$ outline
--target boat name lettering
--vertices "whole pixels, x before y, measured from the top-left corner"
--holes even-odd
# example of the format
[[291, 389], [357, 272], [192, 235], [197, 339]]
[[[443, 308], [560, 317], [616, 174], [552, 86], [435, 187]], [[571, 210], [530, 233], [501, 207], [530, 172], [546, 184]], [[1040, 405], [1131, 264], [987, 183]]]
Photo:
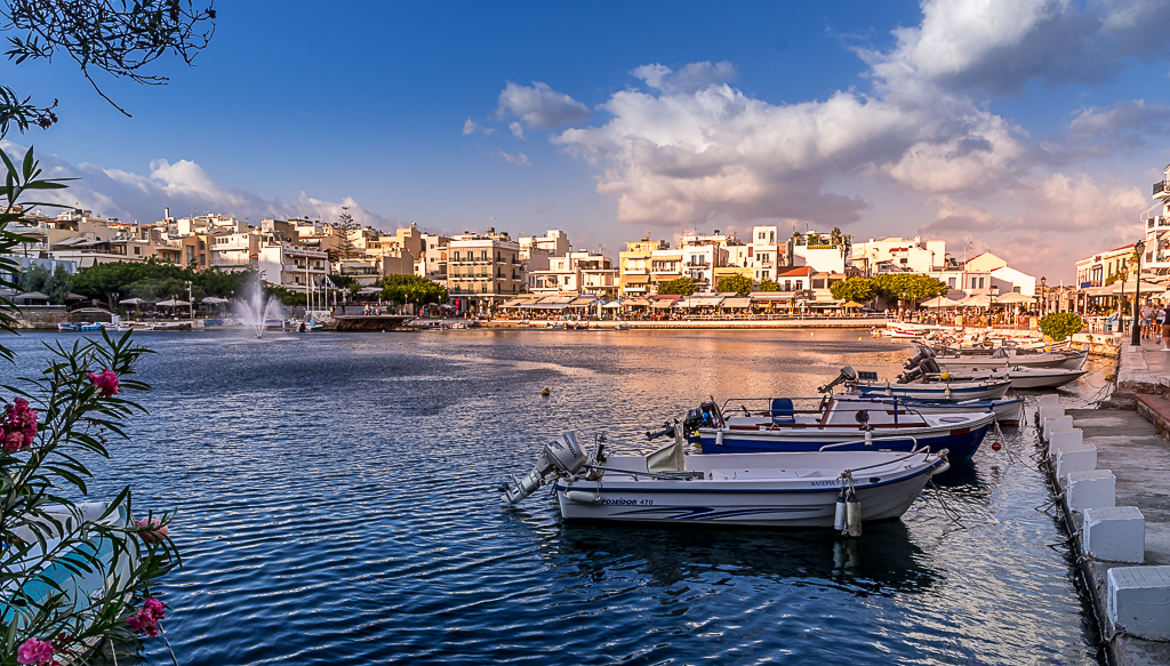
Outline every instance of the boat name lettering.
[[835, 486], [839, 485], [839, 481], [835, 479], [833, 480], [816, 480], [810, 481], [810, 485], [815, 487], [824, 486]]
[[610, 505], [653, 505], [653, 499], [646, 499], [638, 500], [626, 498], [602, 498], [600, 501], [601, 504]]

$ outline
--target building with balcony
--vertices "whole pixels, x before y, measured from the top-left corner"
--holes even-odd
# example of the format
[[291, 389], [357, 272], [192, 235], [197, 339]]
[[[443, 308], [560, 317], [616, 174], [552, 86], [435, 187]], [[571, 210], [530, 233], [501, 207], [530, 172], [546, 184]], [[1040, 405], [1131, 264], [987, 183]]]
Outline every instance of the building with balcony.
[[447, 276], [446, 285], [452, 301], [458, 312], [474, 312], [482, 314], [491, 314], [506, 300], [515, 298], [525, 283], [520, 255], [520, 244], [512, 240], [506, 232], [497, 232], [490, 226], [485, 234], [467, 233], [453, 236], [448, 243]]
[[330, 264], [327, 253], [322, 250], [295, 247], [279, 243], [261, 245], [259, 250], [258, 267], [261, 279], [266, 283], [290, 289], [305, 289], [310, 286], [321, 287], [330, 272]]
[[650, 271], [651, 257], [654, 252], [669, 249], [669, 242], [662, 240], [652, 240], [648, 237], [644, 237], [640, 240], [626, 242], [626, 250], [619, 252], [619, 289], [622, 296], [648, 295], [654, 293], [651, 289], [651, 278]]
[[753, 269], [752, 278], [757, 283], [767, 280], [774, 280], [784, 267], [789, 265], [787, 246], [778, 240], [778, 229], [774, 226], [753, 226], [751, 243], [748, 250], [748, 260]]
[[930, 240], [924, 241], [919, 237], [908, 239], [890, 237], [853, 244], [850, 251], [849, 264], [860, 271], [863, 276], [870, 277], [882, 272], [902, 272], [925, 273], [935, 270], [941, 270], [945, 267], [946, 255], [946, 242], [941, 240]]
[[527, 259], [531, 250], [541, 250], [549, 257], [560, 257], [570, 253], [571, 243], [563, 230], [547, 230], [544, 236], [520, 236], [518, 240], [521, 252], [522, 260]]
[[845, 258], [846, 250], [843, 238], [836, 238], [831, 234], [826, 234], [814, 231], [810, 231], [803, 234], [796, 233], [787, 243], [792, 265], [797, 266], [808, 266], [817, 272], [841, 273], [845, 272]]
[[594, 295], [609, 299], [617, 297], [619, 286], [619, 273], [609, 257], [584, 251], [568, 252], [565, 256], [549, 258], [549, 268], [529, 274], [530, 291], [537, 294], [548, 295]]
[[1086, 257], [1076, 262], [1077, 286], [1082, 289], [1104, 286], [1109, 279], [1123, 270], [1128, 270], [1129, 263], [1134, 251], [1134, 243]]

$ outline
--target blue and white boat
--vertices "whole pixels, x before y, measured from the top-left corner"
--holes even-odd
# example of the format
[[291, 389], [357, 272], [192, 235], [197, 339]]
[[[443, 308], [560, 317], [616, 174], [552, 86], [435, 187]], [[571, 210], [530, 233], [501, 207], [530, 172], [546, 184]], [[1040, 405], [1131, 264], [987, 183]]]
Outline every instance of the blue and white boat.
[[955, 458], [969, 458], [974, 455], [995, 418], [993, 412], [925, 414], [912, 408], [891, 408], [887, 405], [838, 400], [833, 396], [824, 396], [820, 408], [797, 410], [790, 398], [778, 398], [765, 402], [758, 399], [731, 399], [721, 407], [711, 401], [689, 412], [685, 423], [687, 436], [705, 454], [814, 451], [823, 450], [878, 450], [907, 451], [921, 447], [934, 451], [948, 450]]
[[930, 382], [901, 384], [888, 382], [862, 381], [851, 383], [850, 387], [862, 395], [881, 395], [930, 401], [992, 400], [1003, 398], [1013, 383], [1007, 378], [989, 378], [985, 380], [947, 381], [939, 379]]
[[931, 476], [948, 468], [946, 454], [921, 451], [902, 453], [876, 451], [686, 455], [683, 450], [684, 441], [679, 427], [672, 443], [648, 455], [605, 455], [600, 448], [595, 455], [585, 455], [571, 432], [544, 446], [537, 462], [523, 477], [513, 477], [500, 487], [506, 501], [516, 504], [550, 481], [563, 519], [641, 523], [770, 527], [841, 527], [837, 505], [848, 490], [856, 499], [859, 522], [899, 518], [920, 494]]

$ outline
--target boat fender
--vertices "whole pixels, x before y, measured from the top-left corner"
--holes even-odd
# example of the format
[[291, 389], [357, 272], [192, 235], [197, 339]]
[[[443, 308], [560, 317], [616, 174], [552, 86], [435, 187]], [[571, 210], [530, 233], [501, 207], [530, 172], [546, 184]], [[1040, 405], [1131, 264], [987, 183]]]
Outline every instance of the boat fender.
[[565, 494], [567, 499], [573, 502], [584, 504], [596, 504], [600, 502], [600, 495], [597, 493], [578, 490], [568, 490]]
[[862, 525], [860, 501], [851, 487], [846, 499], [846, 520], [845, 535], [849, 537], [860, 537], [862, 532]]
[[835, 504], [834, 526], [834, 530], [840, 533], [846, 528], [846, 495], [844, 487], [839, 494], [838, 498]]

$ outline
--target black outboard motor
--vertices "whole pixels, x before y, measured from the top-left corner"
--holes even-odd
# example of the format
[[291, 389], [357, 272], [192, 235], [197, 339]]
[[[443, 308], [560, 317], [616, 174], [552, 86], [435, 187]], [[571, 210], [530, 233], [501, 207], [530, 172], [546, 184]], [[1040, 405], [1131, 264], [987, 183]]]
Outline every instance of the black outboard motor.
[[934, 358], [927, 358], [919, 365], [919, 369], [923, 372], [929, 374], [935, 374], [941, 371], [940, 367]]
[[856, 382], [858, 378], [857, 372], [850, 366], [844, 366], [841, 370], [837, 378], [828, 384], [817, 388], [818, 393], [830, 393], [838, 385], [844, 382], [849, 383]]

